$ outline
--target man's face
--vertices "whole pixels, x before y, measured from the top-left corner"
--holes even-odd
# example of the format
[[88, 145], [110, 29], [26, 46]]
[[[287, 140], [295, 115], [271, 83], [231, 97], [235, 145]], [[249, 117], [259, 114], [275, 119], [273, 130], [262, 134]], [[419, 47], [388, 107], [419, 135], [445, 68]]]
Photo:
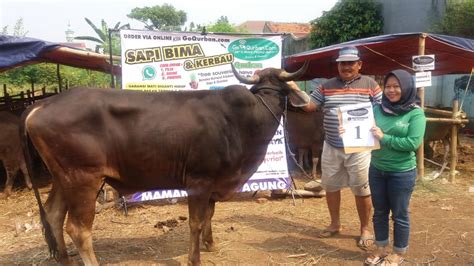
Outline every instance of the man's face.
[[352, 79], [356, 77], [359, 73], [360, 70], [362, 66], [362, 61], [344, 61], [342, 62], [338, 62], [338, 70], [340, 78], [347, 81]]

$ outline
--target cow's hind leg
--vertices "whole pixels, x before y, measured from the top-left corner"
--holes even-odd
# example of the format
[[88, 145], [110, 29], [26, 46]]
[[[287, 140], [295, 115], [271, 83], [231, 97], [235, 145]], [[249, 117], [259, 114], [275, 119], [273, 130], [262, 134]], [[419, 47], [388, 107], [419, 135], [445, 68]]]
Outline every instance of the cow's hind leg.
[[45, 209], [48, 222], [50, 225], [54, 236], [56, 240], [57, 248], [57, 258], [61, 264], [69, 264], [70, 262], [69, 257], [67, 253], [66, 246], [64, 238], [63, 229], [65, 217], [67, 210], [66, 203], [64, 199], [63, 194], [60, 188], [53, 182], [52, 189], [45, 204]]
[[206, 218], [208, 217], [208, 213], [210, 198], [210, 193], [202, 191], [196, 192], [191, 191], [188, 194], [189, 224], [190, 226], [190, 244], [188, 258], [188, 264], [195, 265], [200, 265], [200, 237], [206, 223]]
[[215, 201], [211, 198], [209, 201], [205, 219], [205, 222], [202, 233], [202, 241], [208, 251], [212, 252], [217, 250], [216, 245], [213, 238], [212, 231], [212, 218], [214, 214], [215, 205]]
[[15, 177], [17, 172], [16, 167], [12, 167], [9, 163], [4, 161], [4, 165], [7, 178], [6, 180], [4, 192], [3, 196], [0, 196], [1, 197], [5, 197], [5, 198], [10, 196], [12, 192], [12, 189]]
[[66, 231], [74, 243], [85, 265], [98, 265], [97, 259], [94, 253], [92, 241], [92, 227], [95, 214], [95, 199], [100, 186], [100, 182], [95, 182], [96, 179], [90, 178], [83, 178], [83, 180], [88, 180], [87, 184], [81, 184], [65, 192], [72, 196], [68, 200], [68, 217], [66, 225]]
[[28, 173], [26, 166], [27, 165], [23, 162], [20, 166], [21, 171], [23, 174], [25, 183], [28, 188], [28, 189], [32, 189], [32, 186], [31, 179]]

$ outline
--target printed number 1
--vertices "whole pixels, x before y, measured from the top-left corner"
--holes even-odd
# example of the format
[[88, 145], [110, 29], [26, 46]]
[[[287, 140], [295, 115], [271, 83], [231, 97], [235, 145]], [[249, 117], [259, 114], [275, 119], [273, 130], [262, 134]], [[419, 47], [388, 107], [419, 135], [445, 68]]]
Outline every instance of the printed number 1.
[[357, 136], [356, 139], [361, 139], [360, 134], [360, 126], [356, 126], [356, 129], [357, 133], [356, 132]]

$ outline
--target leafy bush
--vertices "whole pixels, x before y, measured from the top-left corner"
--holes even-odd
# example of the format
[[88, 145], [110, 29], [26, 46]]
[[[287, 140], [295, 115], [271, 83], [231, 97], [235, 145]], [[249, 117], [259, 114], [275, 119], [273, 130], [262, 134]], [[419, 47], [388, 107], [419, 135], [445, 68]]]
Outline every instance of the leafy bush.
[[311, 20], [312, 27], [310, 41], [312, 49], [363, 38], [379, 35], [383, 33], [383, 18], [381, 14], [381, 5], [372, 0], [339, 0], [336, 4], [330, 11], [324, 12], [322, 16], [312, 21]]

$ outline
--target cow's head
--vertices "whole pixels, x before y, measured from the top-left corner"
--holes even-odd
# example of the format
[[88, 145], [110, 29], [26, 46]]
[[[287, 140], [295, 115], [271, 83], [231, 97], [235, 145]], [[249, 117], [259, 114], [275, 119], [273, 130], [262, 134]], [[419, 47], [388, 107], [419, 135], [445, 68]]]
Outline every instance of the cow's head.
[[300, 69], [295, 72], [291, 73], [285, 71], [285, 70], [273, 68], [266, 68], [256, 72], [252, 77], [247, 77], [240, 75], [233, 65], [231, 64], [233, 72], [236, 77], [241, 83], [248, 84], [253, 84], [251, 92], [255, 93], [263, 89], [270, 89], [276, 91], [285, 96], [295, 94], [298, 99], [298, 95], [293, 91], [295, 90], [290, 89], [286, 82], [295, 80], [302, 76], [306, 71], [308, 69], [309, 63], [307, 60]]

